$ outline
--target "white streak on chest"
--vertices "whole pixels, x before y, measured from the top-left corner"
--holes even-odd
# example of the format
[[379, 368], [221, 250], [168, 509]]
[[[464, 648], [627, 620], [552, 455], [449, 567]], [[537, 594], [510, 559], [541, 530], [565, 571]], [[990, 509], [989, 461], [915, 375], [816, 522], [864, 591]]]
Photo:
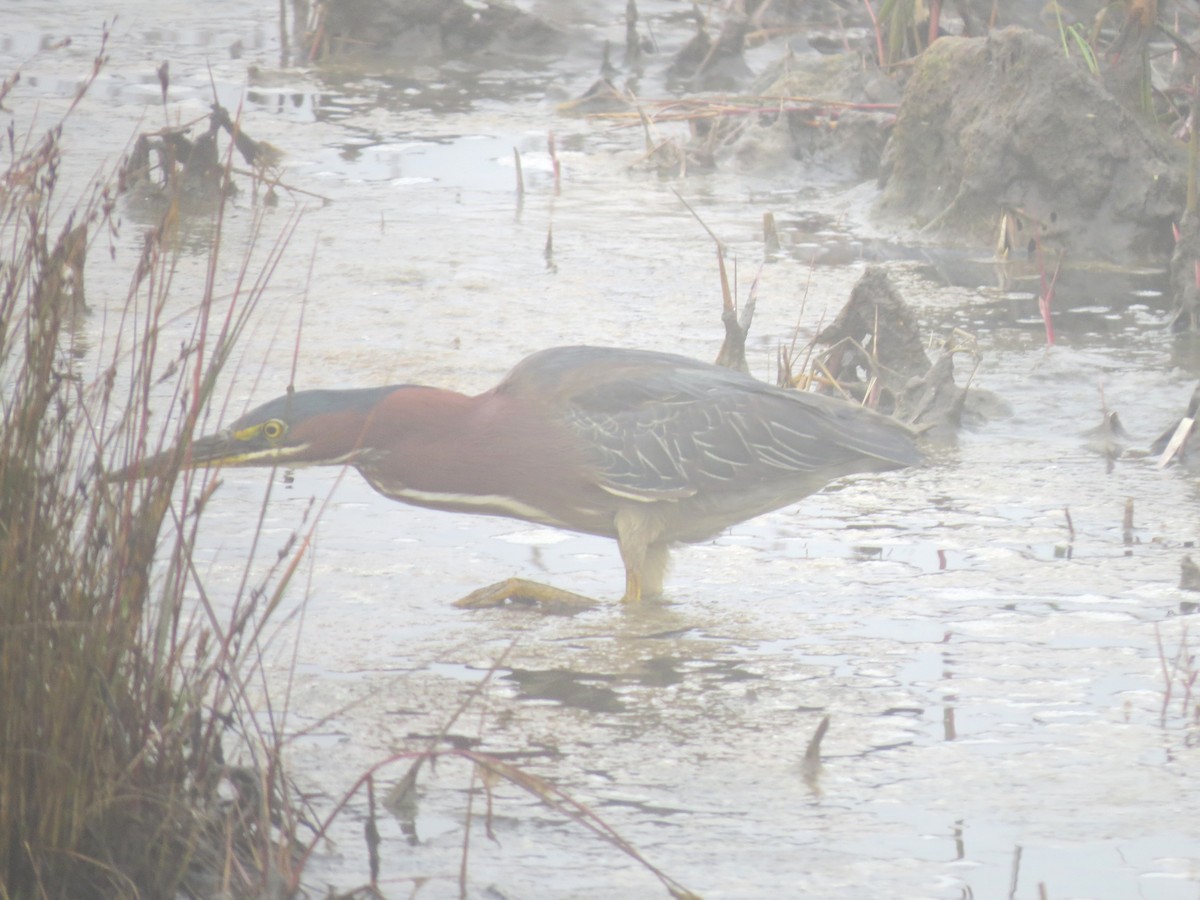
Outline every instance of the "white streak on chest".
[[385, 482], [364, 471], [363, 475], [373, 488], [391, 499], [436, 509], [461, 511], [477, 514], [499, 515], [564, 528], [570, 527], [545, 511], [527, 503], [505, 495], [489, 494], [463, 494], [454, 492], [421, 490], [394, 482]]

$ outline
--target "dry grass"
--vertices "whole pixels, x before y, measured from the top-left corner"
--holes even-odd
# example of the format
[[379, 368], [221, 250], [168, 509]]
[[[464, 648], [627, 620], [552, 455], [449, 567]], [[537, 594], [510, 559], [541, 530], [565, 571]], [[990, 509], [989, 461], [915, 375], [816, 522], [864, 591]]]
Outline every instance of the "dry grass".
[[[106, 480], [104, 472], [185, 443], [211, 396], [215, 380], [286, 241], [277, 244], [262, 272], [246, 277], [220, 302], [210, 273], [191, 339], [172, 353], [159, 346], [159, 335], [174, 268], [176, 205], [148, 235], [131, 277], [121, 335], [94, 381], [83, 374], [92, 325], [83, 307], [83, 274], [87, 251], [116, 231], [116, 178], [97, 182], [85, 198], [59, 198], [62, 125], [45, 130], [9, 131], [0, 214], [0, 396], [5, 421], [0, 436], [0, 860], [0, 898], [231, 896], [267, 896], [285, 893], [295, 819], [285, 802], [276, 737], [253, 725], [246, 696], [259, 651], [256, 628], [272, 594], [247, 590], [224, 615], [210, 604], [189, 560], [205, 494], [201, 482], [175, 492], [179, 472], [135, 482]], [[222, 204], [215, 203], [216, 228], [210, 255], [217, 258]], [[251, 764], [239, 768], [227, 761], [235, 755]], [[163, 416], [167, 402], [178, 415]]]
[[1165, 729], [1172, 720], [1181, 724], [1188, 730], [1187, 744], [1190, 746], [1200, 739], [1200, 701], [1197, 697], [1197, 682], [1200, 677], [1200, 661], [1193, 639], [1189, 636], [1188, 618], [1180, 618], [1177, 643], [1172, 651], [1168, 652], [1168, 644], [1164, 640], [1161, 629], [1156, 624], [1155, 633], [1163, 682], [1162, 704], [1160, 712], [1160, 725]]

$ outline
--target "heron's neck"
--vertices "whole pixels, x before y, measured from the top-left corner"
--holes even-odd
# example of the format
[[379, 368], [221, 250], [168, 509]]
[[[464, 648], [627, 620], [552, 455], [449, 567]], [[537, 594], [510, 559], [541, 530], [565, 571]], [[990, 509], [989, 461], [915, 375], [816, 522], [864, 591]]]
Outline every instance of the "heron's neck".
[[514, 425], [506, 414], [505, 404], [489, 394], [472, 397], [453, 391], [424, 386], [406, 386], [397, 389], [371, 412], [364, 420], [362, 446], [366, 449], [360, 466], [369, 477], [380, 477], [403, 483], [434, 482], [464, 478], [464, 470], [486, 470], [498, 444], [503, 444]]
[[400, 388], [383, 403], [366, 427], [363, 455], [355, 464], [376, 490], [395, 499], [430, 507], [509, 516], [559, 525], [545, 492], [550, 475], [576, 458], [554, 427], [535, 410], [495, 391], [473, 397], [434, 388]]

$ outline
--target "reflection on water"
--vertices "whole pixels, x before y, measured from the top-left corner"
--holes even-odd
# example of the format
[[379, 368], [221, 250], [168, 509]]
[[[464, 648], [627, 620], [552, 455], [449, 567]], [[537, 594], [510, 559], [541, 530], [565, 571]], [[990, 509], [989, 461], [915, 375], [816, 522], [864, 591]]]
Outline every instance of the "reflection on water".
[[[861, 224], [862, 195], [802, 182], [789, 170], [748, 183], [727, 166], [665, 184], [646, 167], [642, 132], [555, 115], [542, 90], [579, 94], [595, 75], [595, 60], [577, 56], [532, 72], [425, 73], [426, 77], [280, 70], [273, 8], [165, 3], [114, 29], [109, 68], [70, 124], [93, 158], [72, 158], [63, 177], [84, 181], [151, 122], [203, 116], [213, 93], [247, 117], [249, 132], [285, 150], [285, 179], [333, 199], [308, 209], [228, 382], [229, 420], [248, 404], [279, 394], [293, 376], [300, 387], [426, 382], [481, 391], [532, 349], [575, 342], [667, 348], [711, 359], [721, 341], [721, 296], [711, 242], [670, 191], [679, 189], [739, 261], [739, 297], [762, 260], [761, 214], [775, 212], [784, 248], [763, 266], [749, 358], [756, 374], [771, 380], [777, 345], [796, 336], [801, 346], [839, 309], [866, 260], [882, 260], [931, 333], [972, 332], [985, 359], [975, 381], [1008, 405], [909, 472], [859, 479], [678, 553], [666, 602], [621, 609], [622, 568], [612, 541], [399, 506], [376, 495], [353, 474], [304, 469], [267, 504], [264, 545], [288, 538], [313, 498], [333, 492], [304, 573], [311, 593], [293, 598], [270, 675], [285, 685], [299, 629], [288, 728], [307, 733], [289, 748], [298, 780], [330, 805], [373, 762], [434, 737], [470, 691], [498, 669], [454, 730], [454, 739], [493, 753], [531, 753], [519, 763], [584, 802], [661, 869], [707, 896], [941, 897], [1052, 896], [1195, 898], [1200, 880], [1196, 720], [1175, 698], [1165, 711], [1162, 659], [1196, 652], [1180, 610], [1179, 565], [1200, 531], [1200, 507], [1191, 475], [1128, 452], [1107, 462], [1086, 444], [1107, 410], [1119, 411], [1131, 451], [1144, 448], [1183, 412], [1198, 367], [1194, 343], [1167, 334], [1160, 273], [1065, 269], [1055, 303], [1058, 346], [1047, 350], [1027, 271], [1001, 288], [990, 260], [904, 245]], [[471, 890], [523, 897], [653, 896], [661, 887], [645, 870], [523, 793], [495, 787], [493, 830], [498, 840], [471, 843]], [[71, 1], [11, 10], [0, 55], [26, 74], [5, 107], [66, 107], [97, 46], [91, 7]], [[382, 823], [388, 895], [408, 892], [410, 876], [431, 878], [421, 896], [454, 896], [470, 770], [449, 763], [422, 777], [414, 832]], [[238, 579], [270, 473], [230, 470], [212, 499], [197, 558], [211, 596]], [[78, 346], [101, 354], [152, 210], [128, 201], [112, 265], [93, 253]], [[529, 574], [610, 602], [573, 618], [451, 609], [450, 600], [509, 574]], [[367, 871], [356, 798], [314, 870], [313, 882], [360, 885]], [[173, 312], [184, 340], [212, 227], [198, 216], [180, 250]], [[665, 49], [691, 36], [690, 12], [663, 1], [641, 9]], [[231, 290], [255, 201], [247, 192], [226, 213], [231, 252], [220, 290]], [[621, 39], [624, 2], [604, 3], [595, 38]], [[170, 57], [173, 91], [164, 114], [153, 69]], [[815, 791], [805, 749], [827, 715]], [[557, 195], [546, 146], [553, 130], [563, 170]], [[527, 195], [516, 199], [513, 147], [523, 158]], [[69, 30], [76, 40], [63, 54], [38, 49]], [[1134, 500], [1132, 541], [1125, 544], [1125, 509]]]
[[536, 671], [513, 669], [502, 677], [513, 682], [518, 686], [518, 697], [527, 700], [547, 700], [596, 713], [619, 713], [625, 709], [617, 693], [605, 686], [605, 682], [612, 681], [612, 676], [598, 675], [594, 673], [580, 673], [564, 669]]

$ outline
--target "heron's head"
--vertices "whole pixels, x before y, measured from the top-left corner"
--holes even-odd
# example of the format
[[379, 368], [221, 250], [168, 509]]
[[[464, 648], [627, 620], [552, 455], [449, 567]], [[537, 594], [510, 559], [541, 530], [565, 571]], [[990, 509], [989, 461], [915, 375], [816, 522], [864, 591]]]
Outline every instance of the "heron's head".
[[397, 390], [397, 385], [388, 387], [344, 390], [316, 390], [292, 392], [262, 405], [244, 415], [223, 431], [194, 439], [180, 457], [177, 449], [154, 455], [114, 475], [118, 479], [152, 474], [176, 459], [186, 468], [239, 466], [258, 467], [351, 464], [371, 448], [364, 443], [372, 417], [380, 403]]

